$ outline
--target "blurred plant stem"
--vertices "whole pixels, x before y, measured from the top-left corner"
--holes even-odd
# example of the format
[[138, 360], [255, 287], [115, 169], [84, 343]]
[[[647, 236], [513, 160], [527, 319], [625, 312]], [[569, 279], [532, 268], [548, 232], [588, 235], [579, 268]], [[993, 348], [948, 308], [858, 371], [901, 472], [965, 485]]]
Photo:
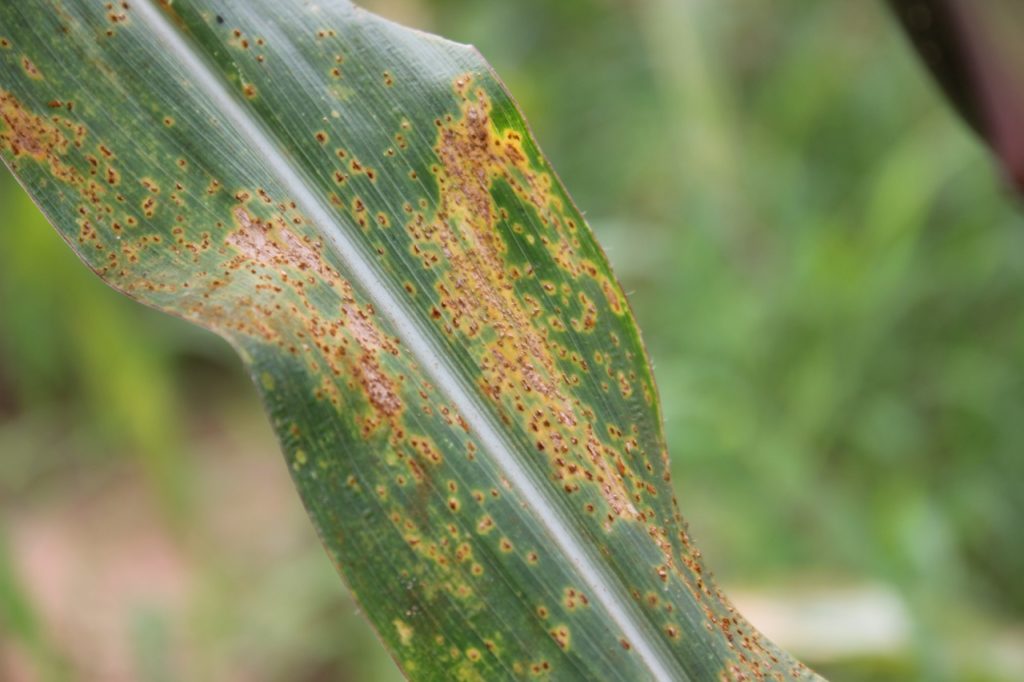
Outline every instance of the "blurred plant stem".
[[649, 60], [657, 75], [655, 82], [660, 91], [670, 129], [664, 132], [668, 146], [673, 150], [678, 177], [672, 182], [678, 189], [680, 209], [684, 206], [691, 217], [691, 226], [725, 242], [721, 247], [735, 254], [743, 251], [731, 242], [743, 241], [747, 207], [743, 199], [743, 177], [740, 168], [737, 137], [740, 129], [730, 113], [736, 109], [718, 60], [702, 30], [710, 26], [707, 0], [652, 0], [639, 6]]

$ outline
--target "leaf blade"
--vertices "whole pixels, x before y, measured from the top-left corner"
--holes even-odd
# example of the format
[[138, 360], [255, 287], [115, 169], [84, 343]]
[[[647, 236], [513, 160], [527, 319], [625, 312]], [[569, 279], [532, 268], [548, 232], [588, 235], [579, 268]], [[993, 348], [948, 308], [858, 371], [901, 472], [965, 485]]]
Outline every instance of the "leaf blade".
[[[674, 508], [653, 380], [628, 306], [585, 222], [539, 152], [508, 94], [474, 51], [394, 26], [343, 3], [328, 7], [224, 3], [221, 15], [204, 2], [101, 10], [83, 3], [53, 7], [55, 22], [85, 65], [103, 73], [107, 100], [131, 110], [143, 123], [110, 122], [84, 102], [54, 122], [34, 112], [55, 93], [73, 91], [47, 103], [87, 99], [89, 73], [63, 74], [63, 60], [36, 49], [29, 64], [3, 61], [4, 156], [27, 181], [76, 250], [101, 276], [140, 300], [191, 319], [229, 338], [250, 367], [289, 459], [294, 480], [329, 552], [407, 674], [495, 677], [533, 674], [590, 678], [714, 679], [744, 671], [808, 675], [740, 620], [711, 584]], [[4, 32], [26, 16], [19, 8], [3, 9]], [[378, 531], [366, 533], [355, 509]], [[27, 108], [7, 87], [36, 104]]]

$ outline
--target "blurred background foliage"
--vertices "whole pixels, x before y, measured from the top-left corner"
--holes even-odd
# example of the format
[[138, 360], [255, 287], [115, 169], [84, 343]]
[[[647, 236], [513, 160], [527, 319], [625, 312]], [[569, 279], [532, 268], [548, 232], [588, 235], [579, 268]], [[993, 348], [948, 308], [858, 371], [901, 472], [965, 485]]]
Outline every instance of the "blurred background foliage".
[[[808, 3], [802, 0], [518, 0], [374, 0], [365, 6], [408, 24], [478, 45], [517, 96], [543, 146], [604, 244], [640, 320], [659, 380], [680, 505], [712, 568], [770, 635], [835, 679], [1013, 680], [1024, 676], [1024, 218], [980, 145], [945, 106], [880, 2]], [[87, 272], [5, 173], [0, 182], [0, 679], [383, 680], [397, 675], [341, 587], [308, 524], [239, 363], [220, 340], [121, 298]], [[786, 620], [836, 634], [847, 645], [824, 644]]]

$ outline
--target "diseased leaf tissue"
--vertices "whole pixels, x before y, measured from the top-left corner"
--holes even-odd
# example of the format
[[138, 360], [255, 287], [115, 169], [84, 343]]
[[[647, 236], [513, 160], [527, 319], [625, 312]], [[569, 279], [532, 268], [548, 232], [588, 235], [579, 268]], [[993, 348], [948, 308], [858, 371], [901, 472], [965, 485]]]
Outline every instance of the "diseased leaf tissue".
[[109, 284], [136, 299], [216, 331], [236, 347], [255, 378], [308, 511], [339, 570], [406, 674], [414, 678], [690, 679], [735, 680], [813, 678], [813, 674], [759, 636], [719, 594], [686, 534], [673, 499], [656, 391], [629, 307], [589, 229], [541, 155], [509, 95], [474, 50], [385, 22], [344, 2], [51, 2], [33, 0], [0, 6], [0, 149], [5, 160], [80, 257]]

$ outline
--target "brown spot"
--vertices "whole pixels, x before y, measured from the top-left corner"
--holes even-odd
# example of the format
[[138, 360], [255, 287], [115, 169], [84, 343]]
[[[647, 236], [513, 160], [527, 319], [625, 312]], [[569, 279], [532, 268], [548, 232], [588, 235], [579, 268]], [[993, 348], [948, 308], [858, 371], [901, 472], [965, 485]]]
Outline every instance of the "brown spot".
[[[248, 258], [273, 266], [289, 265], [299, 270], [315, 272], [330, 282], [336, 282], [338, 277], [313, 248], [280, 222], [273, 230], [269, 223], [262, 221], [249, 213], [244, 207], [239, 206], [233, 211], [233, 216], [240, 229], [228, 235], [227, 242], [237, 248]], [[248, 195], [248, 192], [238, 192], [239, 195]]]
[[570, 633], [569, 628], [563, 625], [552, 629], [549, 633], [561, 649], [568, 650], [570, 645]]
[[69, 144], [60, 129], [44, 118], [33, 114], [25, 109], [20, 102], [10, 93], [0, 90], [0, 123], [4, 126], [0, 130], [0, 142], [16, 157], [26, 154], [40, 161], [66, 153]]
[[22, 56], [21, 63], [24, 72], [31, 78], [35, 80], [43, 80], [43, 75], [36, 65], [26, 56]]
[[370, 402], [377, 411], [388, 417], [393, 417], [401, 412], [403, 404], [401, 399], [396, 393], [393, 382], [381, 369], [379, 365], [370, 353], [366, 353], [361, 358], [357, 369], [362, 386]]

